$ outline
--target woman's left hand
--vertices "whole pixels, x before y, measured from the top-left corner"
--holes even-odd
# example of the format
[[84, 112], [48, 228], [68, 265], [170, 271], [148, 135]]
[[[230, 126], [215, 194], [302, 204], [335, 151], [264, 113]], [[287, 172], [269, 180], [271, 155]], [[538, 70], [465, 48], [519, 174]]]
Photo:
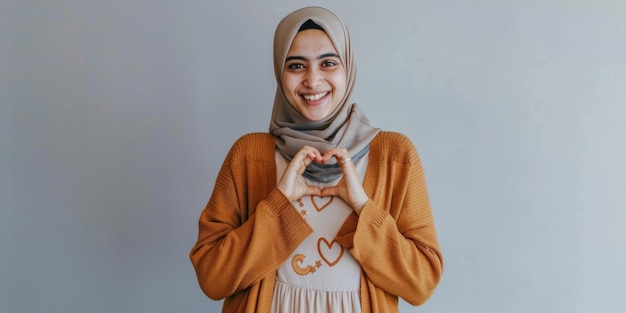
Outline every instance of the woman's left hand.
[[343, 176], [340, 181], [336, 186], [327, 187], [321, 190], [322, 196], [338, 196], [351, 206], [358, 216], [369, 199], [364, 189], [355, 167], [346, 149], [340, 148], [334, 148], [325, 152], [322, 156], [322, 162], [325, 163], [333, 157], [335, 157], [343, 172]]

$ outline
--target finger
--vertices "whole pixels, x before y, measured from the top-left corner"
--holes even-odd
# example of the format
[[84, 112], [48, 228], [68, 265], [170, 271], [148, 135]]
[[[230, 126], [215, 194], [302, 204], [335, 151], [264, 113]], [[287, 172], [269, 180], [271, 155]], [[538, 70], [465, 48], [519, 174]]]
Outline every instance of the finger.
[[329, 186], [331, 187], [327, 187], [321, 190], [321, 195], [322, 197], [331, 196], [338, 196], [339, 194], [339, 188], [336, 186]]
[[322, 190], [320, 188], [316, 187], [308, 186], [307, 195], [322, 196]]
[[325, 163], [333, 157], [335, 157], [337, 161], [337, 163], [341, 165], [344, 160], [343, 164], [345, 164], [347, 159], [351, 159], [347, 150], [343, 148], [333, 148], [329, 150], [328, 150], [324, 153], [322, 157], [324, 162]]
[[349, 165], [353, 165], [352, 162], [351, 158], [348, 156], [349, 157], [344, 157], [339, 160], [338, 159], [338, 163], [342, 168]]
[[310, 147], [309, 153], [309, 156], [311, 160], [316, 162], [318, 163], [322, 163], [322, 155], [317, 149]]
[[313, 161], [318, 158], [319, 153], [316, 149], [306, 146], [296, 153], [290, 162], [289, 167], [299, 172], [301, 171]]
[[320, 152], [316, 149], [312, 147], [308, 146], [304, 146], [298, 153], [302, 153], [306, 155], [305, 156], [313, 161], [317, 161], [321, 160], [322, 156]]

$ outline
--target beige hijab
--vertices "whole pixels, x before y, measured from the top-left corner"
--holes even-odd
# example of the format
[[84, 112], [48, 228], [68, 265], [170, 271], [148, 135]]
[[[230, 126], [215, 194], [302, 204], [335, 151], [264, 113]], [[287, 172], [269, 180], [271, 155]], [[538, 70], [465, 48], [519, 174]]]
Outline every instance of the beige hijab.
[[[366, 154], [369, 150], [369, 143], [381, 129], [372, 127], [368, 120], [355, 103], [349, 103], [349, 98], [353, 90], [356, 74], [356, 70], [350, 38], [347, 27], [335, 14], [323, 8], [317, 7], [307, 7], [295, 11], [285, 17], [279, 24], [275, 32], [274, 43], [274, 67], [277, 84], [277, 88], [269, 130], [277, 139], [277, 148], [289, 161], [305, 144], [317, 149], [322, 153], [331, 148], [338, 147], [347, 149], [352, 159], [356, 160]], [[309, 19], [324, 29], [338, 53], [347, 74], [347, 86], [346, 93], [338, 106], [326, 119], [316, 122], [311, 121], [305, 118], [286, 101], [282, 87], [282, 75], [288, 51], [301, 25]], [[341, 176], [341, 170], [333, 158], [330, 164], [318, 164], [314, 162], [308, 166], [304, 174], [307, 178], [320, 182], [329, 182]]]

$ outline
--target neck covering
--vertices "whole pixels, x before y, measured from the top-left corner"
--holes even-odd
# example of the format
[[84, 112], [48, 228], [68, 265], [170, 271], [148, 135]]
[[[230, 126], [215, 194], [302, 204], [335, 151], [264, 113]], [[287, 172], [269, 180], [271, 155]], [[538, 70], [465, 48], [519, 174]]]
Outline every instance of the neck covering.
[[[317, 7], [307, 7], [295, 11], [283, 18], [276, 28], [274, 40], [274, 67], [277, 87], [269, 130], [277, 139], [277, 148], [289, 161], [305, 145], [312, 146], [322, 153], [334, 147], [345, 148], [354, 162], [369, 151], [369, 144], [380, 130], [371, 126], [369, 121], [355, 103], [350, 103], [349, 99], [354, 87], [356, 69], [351, 42], [347, 27], [335, 14], [323, 8]], [[326, 119], [319, 121], [311, 121], [302, 116], [286, 99], [282, 85], [283, 70], [289, 49], [301, 25], [309, 19], [322, 28], [329, 37], [335, 48], [342, 62], [347, 76], [346, 93], [334, 111]], [[324, 165], [313, 162], [307, 167], [303, 175], [316, 182], [326, 183], [341, 177], [342, 171], [334, 158]]]

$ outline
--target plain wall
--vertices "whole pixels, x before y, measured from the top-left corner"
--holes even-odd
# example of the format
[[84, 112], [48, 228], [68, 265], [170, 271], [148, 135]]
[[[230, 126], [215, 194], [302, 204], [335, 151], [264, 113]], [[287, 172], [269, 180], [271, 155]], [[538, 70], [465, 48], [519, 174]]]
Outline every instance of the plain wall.
[[353, 96], [376, 126], [407, 134], [418, 147], [423, 163], [445, 262], [445, 274], [433, 298], [417, 309], [401, 301], [401, 312], [626, 312], [626, 164], [626, 2], [621, 0], [439, 1], [247, 1], [85, 0], [33, 1], [0, 1], [0, 242], [0, 312], [219, 312], [222, 302], [211, 301], [200, 291], [188, 254], [197, 237], [197, 219], [210, 196], [220, 165], [234, 140], [248, 131], [267, 131], [275, 87], [271, 55], [273, 32], [281, 17], [304, 5], [325, 5], [344, 19], [352, 32], [358, 65], [357, 87]]

